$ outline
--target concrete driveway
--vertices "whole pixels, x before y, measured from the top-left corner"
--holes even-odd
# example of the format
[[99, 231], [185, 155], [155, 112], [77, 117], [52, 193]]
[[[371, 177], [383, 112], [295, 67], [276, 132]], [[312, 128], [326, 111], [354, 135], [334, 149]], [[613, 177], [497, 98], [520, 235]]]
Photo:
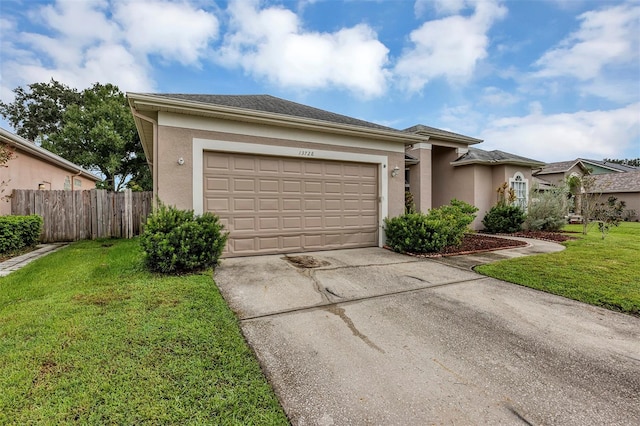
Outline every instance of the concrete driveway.
[[[215, 273], [216, 283], [239, 318], [243, 332], [256, 353], [291, 422], [298, 425], [558, 424], [567, 425], [640, 425], [640, 319], [477, 275], [467, 267], [480, 260], [461, 257], [442, 260], [416, 259], [376, 248], [306, 253], [289, 257], [310, 256], [296, 259], [314, 268], [297, 267], [283, 255], [225, 259]], [[499, 254], [510, 258], [515, 250]]]

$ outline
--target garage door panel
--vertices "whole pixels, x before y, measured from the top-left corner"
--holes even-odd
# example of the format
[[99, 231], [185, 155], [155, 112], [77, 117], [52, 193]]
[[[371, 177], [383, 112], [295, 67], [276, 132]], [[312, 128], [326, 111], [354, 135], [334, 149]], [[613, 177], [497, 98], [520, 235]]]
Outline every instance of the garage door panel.
[[293, 252], [350, 247], [376, 246], [378, 242], [378, 165], [309, 159], [283, 158], [255, 155], [208, 152], [204, 156], [204, 203], [206, 210], [218, 214], [230, 234], [224, 256], [239, 256], [264, 253]]

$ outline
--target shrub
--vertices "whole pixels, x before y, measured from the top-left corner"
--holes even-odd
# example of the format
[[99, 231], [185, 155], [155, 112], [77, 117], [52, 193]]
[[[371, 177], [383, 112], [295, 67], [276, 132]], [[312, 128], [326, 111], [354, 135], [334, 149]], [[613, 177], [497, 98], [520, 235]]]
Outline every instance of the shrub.
[[566, 185], [549, 189], [541, 192], [534, 189], [531, 194], [527, 215], [524, 224], [525, 228], [530, 230], [549, 231], [558, 231], [562, 229], [567, 222], [566, 217], [569, 207], [567, 196], [569, 190]]
[[522, 209], [518, 206], [499, 203], [499, 204], [491, 208], [482, 221], [486, 231], [490, 233], [511, 233], [520, 231], [523, 223], [525, 219], [525, 215]]
[[427, 253], [440, 251], [446, 246], [447, 240], [445, 225], [443, 221], [429, 219], [428, 216], [422, 213], [409, 213], [397, 217], [385, 219], [386, 242], [394, 251], [401, 252]]
[[435, 209], [431, 209], [428, 214], [418, 213], [409, 213], [390, 219], [385, 219], [385, 228], [387, 239], [386, 243], [395, 251], [400, 252], [427, 253], [440, 251], [447, 246], [460, 244], [469, 224], [474, 220], [477, 208], [466, 203], [456, 200], [452, 200], [450, 205]]
[[38, 243], [42, 229], [43, 219], [38, 215], [29, 215], [27, 216], [0, 216], [0, 253], [4, 254], [18, 251], [24, 248], [33, 247]]
[[441, 207], [429, 210], [427, 217], [430, 219], [443, 221], [446, 227], [445, 232], [447, 236], [446, 246], [456, 246], [461, 244], [464, 234], [468, 231], [468, 227], [475, 219], [478, 208], [465, 202], [455, 199], [451, 199], [450, 204]]
[[145, 263], [149, 269], [158, 272], [172, 274], [195, 271], [216, 266], [226, 243], [228, 234], [223, 231], [223, 226], [216, 215], [209, 212], [197, 217], [191, 210], [180, 210], [176, 208], [160, 205], [158, 209], [148, 218], [140, 241], [145, 255]]

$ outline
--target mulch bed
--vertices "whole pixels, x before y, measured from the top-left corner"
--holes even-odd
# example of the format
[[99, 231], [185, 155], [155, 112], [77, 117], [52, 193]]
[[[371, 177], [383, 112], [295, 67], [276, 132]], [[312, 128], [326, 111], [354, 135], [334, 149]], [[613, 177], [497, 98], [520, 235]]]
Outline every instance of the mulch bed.
[[[478, 233], [480, 234], [465, 234], [461, 246], [451, 246], [445, 247], [442, 251], [435, 253], [406, 253], [409, 255], [419, 257], [439, 257], [478, 253], [497, 250], [527, 246], [526, 242]], [[527, 231], [522, 231], [517, 233], [502, 235], [507, 237], [510, 236], [530, 238], [554, 242], [561, 242], [578, 239], [563, 232]]]

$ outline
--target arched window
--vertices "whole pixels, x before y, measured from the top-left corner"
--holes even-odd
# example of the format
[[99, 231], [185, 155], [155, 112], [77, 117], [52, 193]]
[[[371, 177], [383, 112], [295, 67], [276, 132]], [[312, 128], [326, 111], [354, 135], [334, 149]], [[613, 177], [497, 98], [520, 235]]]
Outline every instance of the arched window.
[[513, 177], [509, 179], [510, 188], [514, 190], [516, 198], [515, 203], [525, 211], [527, 207], [528, 197], [528, 180], [524, 178], [524, 176], [521, 172], [516, 172]]

